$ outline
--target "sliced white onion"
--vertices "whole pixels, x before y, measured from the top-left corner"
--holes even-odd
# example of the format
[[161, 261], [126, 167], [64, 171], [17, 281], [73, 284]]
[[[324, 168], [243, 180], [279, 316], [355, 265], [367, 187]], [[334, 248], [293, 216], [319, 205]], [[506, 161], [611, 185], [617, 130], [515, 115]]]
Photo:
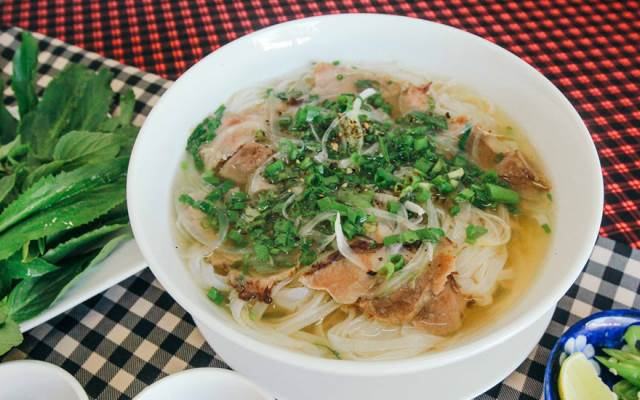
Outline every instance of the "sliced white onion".
[[324, 162], [328, 159], [328, 155], [327, 151], [326, 146], [330, 132], [339, 124], [340, 117], [336, 117], [325, 131], [321, 140], [321, 151], [313, 158], [319, 162]]
[[272, 294], [273, 301], [277, 306], [285, 309], [289, 311], [295, 311], [298, 307], [312, 292], [311, 290], [305, 287], [297, 287], [295, 288], [284, 288], [275, 294]]
[[357, 255], [350, 247], [346, 239], [342, 230], [341, 219], [340, 213], [338, 212], [336, 217], [335, 226], [336, 243], [339, 252], [349, 261], [363, 270], [368, 270], [368, 268]]
[[315, 227], [315, 226], [324, 221], [332, 218], [336, 215], [336, 211], [327, 211], [317, 215], [311, 220], [302, 227], [299, 232], [301, 236], [308, 236]]
[[262, 174], [267, 165], [276, 158], [278, 154], [276, 153], [270, 157], [261, 165], [256, 169], [251, 178], [247, 187], [247, 191], [249, 195], [251, 195], [258, 191], [262, 190], [266, 187], [271, 185], [267, 182], [265, 180]]
[[299, 187], [295, 187], [290, 189], [292, 193], [287, 200], [283, 203], [282, 214], [285, 219], [290, 219], [287, 213], [287, 209], [295, 199], [295, 197], [301, 193], [303, 188]]
[[404, 205], [408, 211], [412, 212], [417, 215], [421, 216], [425, 214], [425, 210], [422, 207], [415, 203], [411, 201], [406, 201], [405, 200]]

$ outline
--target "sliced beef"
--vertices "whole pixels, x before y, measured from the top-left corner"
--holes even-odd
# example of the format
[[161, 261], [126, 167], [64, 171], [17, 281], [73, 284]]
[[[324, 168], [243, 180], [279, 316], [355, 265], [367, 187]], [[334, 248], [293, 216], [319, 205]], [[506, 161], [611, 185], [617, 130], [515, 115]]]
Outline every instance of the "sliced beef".
[[503, 140], [491, 134], [480, 129], [474, 128], [466, 143], [466, 151], [477, 164], [485, 169], [490, 168], [494, 168], [500, 177], [509, 183], [517, 189], [535, 188], [536, 189], [548, 190], [549, 186], [541, 175], [532, 167], [523, 154], [519, 151], [515, 142], [508, 140]]
[[375, 279], [364, 271], [346, 260], [342, 259], [332, 263], [326, 267], [315, 271], [312, 273], [301, 278], [301, 282], [310, 289], [323, 290], [329, 293], [336, 302], [343, 304], [353, 304], [362, 296], [368, 293], [375, 283]]
[[[314, 81], [313, 92], [323, 98], [331, 98], [344, 93], [351, 93], [356, 90], [355, 83], [358, 79], [363, 79], [354, 70], [340, 65], [335, 65], [327, 63], [317, 63], [313, 70], [313, 77]], [[343, 79], [337, 79], [339, 75]]]
[[496, 171], [500, 177], [509, 183], [514, 187], [520, 189], [532, 188], [544, 190], [549, 190], [549, 185], [545, 181], [540, 174], [535, 171], [529, 164], [522, 154], [522, 153], [516, 150], [505, 155], [503, 159], [496, 165]]
[[467, 304], [466, 298], [460, 293], [450, 275], [447, 281], [441, 292], [430, 299], [415, 317], [412, 322], [413, 325], [435, 335], [445, 336], [456, 332], [462, 327], [463, 317]]
[[291, 277], [295, 272], [295, 268], [290, 268], [275, 274], [263, 276], [255, 275], [246, 275], [236, 270], [231, 270], [228, 275], [228, 280], [230, 285], [237, 290], [239, 298], [243, 300], [258, 300], [268, 304], [272, 303], [271, 291], [276, 284]]
[[427, 84], [416, 86], [418, 85], [408, 84], [403, 87], [398, 98], [398, 110], [401, 116], [412, 111], [426, 111], [428, 108], [428, 91], [431, 84], [427, 82]]
[[217, 129], [215, 138], [210, 142], [203, 145], [199, 151], [205, 166], [209, 170], [213, 170], [219, 167], [222, 162], [228, 159], [238, 151], [243, 146], [248, 143], [255, 142], [256, 136], [256, 132], [267, 129], [265, 112], [262, 107], [253, 107], [239, 114], [228, 114], [223, 118], [221, 126]]
[[376, 282], [375, 277], [375, 272], [385, 259], [384, 249], [376, 247], [371, 247], [373, 243], [363, 240], [351, 242], [350, 246], [367, 268], [363, 268], [350, 262], [337, 252], [332, 253], [312, 266], [312, 270], [306, 275], [301, 278], [301, 282], [309, 288], [328, 292], [336, 302], [343, 304], [353, 304], [361, 297], [367, 294]]
[[243, 145], [223, 164], [218, 173], [222, 177], [232, 180], [241, 185], [245, 184], [258, 167], [265, 163], [268, 158], [273, 154], [273, 150], [269, 147], [255, 142], [250, 142]]
[[377, 297], [361, 300], [359, 304], [363, 311], [374, 319], [391, 324], [401, 324], [409, 322], [415, 317], [432, 298], [443, 291], [449, 275], [453, 272], [455, 265], [454, 245], [449, 240], [444, 240], [439, 246], [431, 264], [414, 280], [387, 296]]

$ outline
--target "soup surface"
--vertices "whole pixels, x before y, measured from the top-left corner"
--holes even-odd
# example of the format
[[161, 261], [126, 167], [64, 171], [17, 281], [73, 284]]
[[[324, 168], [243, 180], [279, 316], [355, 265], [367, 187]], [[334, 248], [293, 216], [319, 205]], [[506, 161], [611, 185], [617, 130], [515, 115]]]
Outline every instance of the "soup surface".
[[390, 74], [334, 62], [312, 64], [310, 68], [265, 86], [239, 92], [200, 123], [188, 139], [186, 157], [175, 183], [176, 228], [178, 243], [188, 268], [207, 295], [250, 335], [271, 343], [318, 356], [345, 359], [394, 359], [410, 357], [455, 343], [456, 338], [490, 321], [512, 303], [526, 288], [546, 252], [552, 225], [552, 190], [524, 136], [493, 105], [451, 82], [424, 79], [404, 73]]

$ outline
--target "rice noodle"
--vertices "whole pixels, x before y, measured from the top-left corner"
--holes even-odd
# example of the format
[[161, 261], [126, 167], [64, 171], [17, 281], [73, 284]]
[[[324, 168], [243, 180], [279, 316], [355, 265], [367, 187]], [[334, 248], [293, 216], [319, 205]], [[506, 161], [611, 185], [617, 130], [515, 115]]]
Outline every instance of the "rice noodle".
[[327, 335], [330, 345], [344, 358], [356, 360], [382, 360], [413, 357], [431, 348], [444, 339], [426, 333], [407, 325], [399, 326], [391, 326], [382, 324], [351, 312], [345, 320], [335, 325], [329, 330]]

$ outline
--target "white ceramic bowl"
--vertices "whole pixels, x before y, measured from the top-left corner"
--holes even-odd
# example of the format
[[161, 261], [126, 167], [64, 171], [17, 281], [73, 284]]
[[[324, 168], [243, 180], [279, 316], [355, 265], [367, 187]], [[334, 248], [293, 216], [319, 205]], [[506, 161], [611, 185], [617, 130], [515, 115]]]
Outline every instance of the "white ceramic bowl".
[[0, 400], [34, 400], [38, 399], [57, 400], [88, 400], [87, 395], [77, 380], [65, 370], [55, 365], [41, 361], [33, 360], [20, 360], [16, 361], [9, 361], [0, 365]]
[[[138, 244], [155, 275], [174, 298], [216, 337], [211, 344], [220, 355], [244, 374], [255, 379], [280, 397], [292, 400], [303, 397], [289, 389], [288, 381], [302, 382], [302, 387], [339, 378], [341, 385], [323, 385], [321, 395], [312, 390], [304, 397], [308, 399], [332, 399], [360, 398], [359, 394], [373, 392], [368, 400], [378, 399], [371, 387], [400, 388], [404, 378], [414, 377], [424, 383], [425, 390], [436, 383], [429, 377], [434, 368], [462, 360], [496, 346], [530, 326], [554, 306], [578, 276], [588, 258], [598, 233], [603, 203], [603, 188], [599, 162], [593, 142], [579, 115], [557, 88], [533, 68], [509, 52], [476, 36], [447, 26], [410, 18], [380, 15], [338, 15], [305, 19], [274, 26], [246, 36], [219, 49], [193, 66], [164, 94], [147, 119], [137, 139], [130, 164], [127, 188], [130, 218]], [[540, 155], [553, 185], [556, 218], [550, 253], [529, 289], [509, 311], [468, 337], [456, 347], [406, 360], [382, 362], [352, 362], [316, 358], [259, 342], [243, 334], [224, 318], [193, 281], [182, 264], [173, 239], [172, 198], [171, 186], [181, 160], [188, 135], [196, 124], [239, 89], [248, 88], [319, 60], [337, 60], [365, 64], [395, 62], [407, 70], [454, 78], [495, 103], [523, 128]], [[408, 400], [428, 392], [399, 396]]]
[[219, 399], [224, 400], [273, 400], [273, 397], [250, 381], [235, 372], [218, 368], [195, 368], [176, 373], [157, 381], [137, 395], [133, 400], [174, 400], [178, 399], [201, 400]]

